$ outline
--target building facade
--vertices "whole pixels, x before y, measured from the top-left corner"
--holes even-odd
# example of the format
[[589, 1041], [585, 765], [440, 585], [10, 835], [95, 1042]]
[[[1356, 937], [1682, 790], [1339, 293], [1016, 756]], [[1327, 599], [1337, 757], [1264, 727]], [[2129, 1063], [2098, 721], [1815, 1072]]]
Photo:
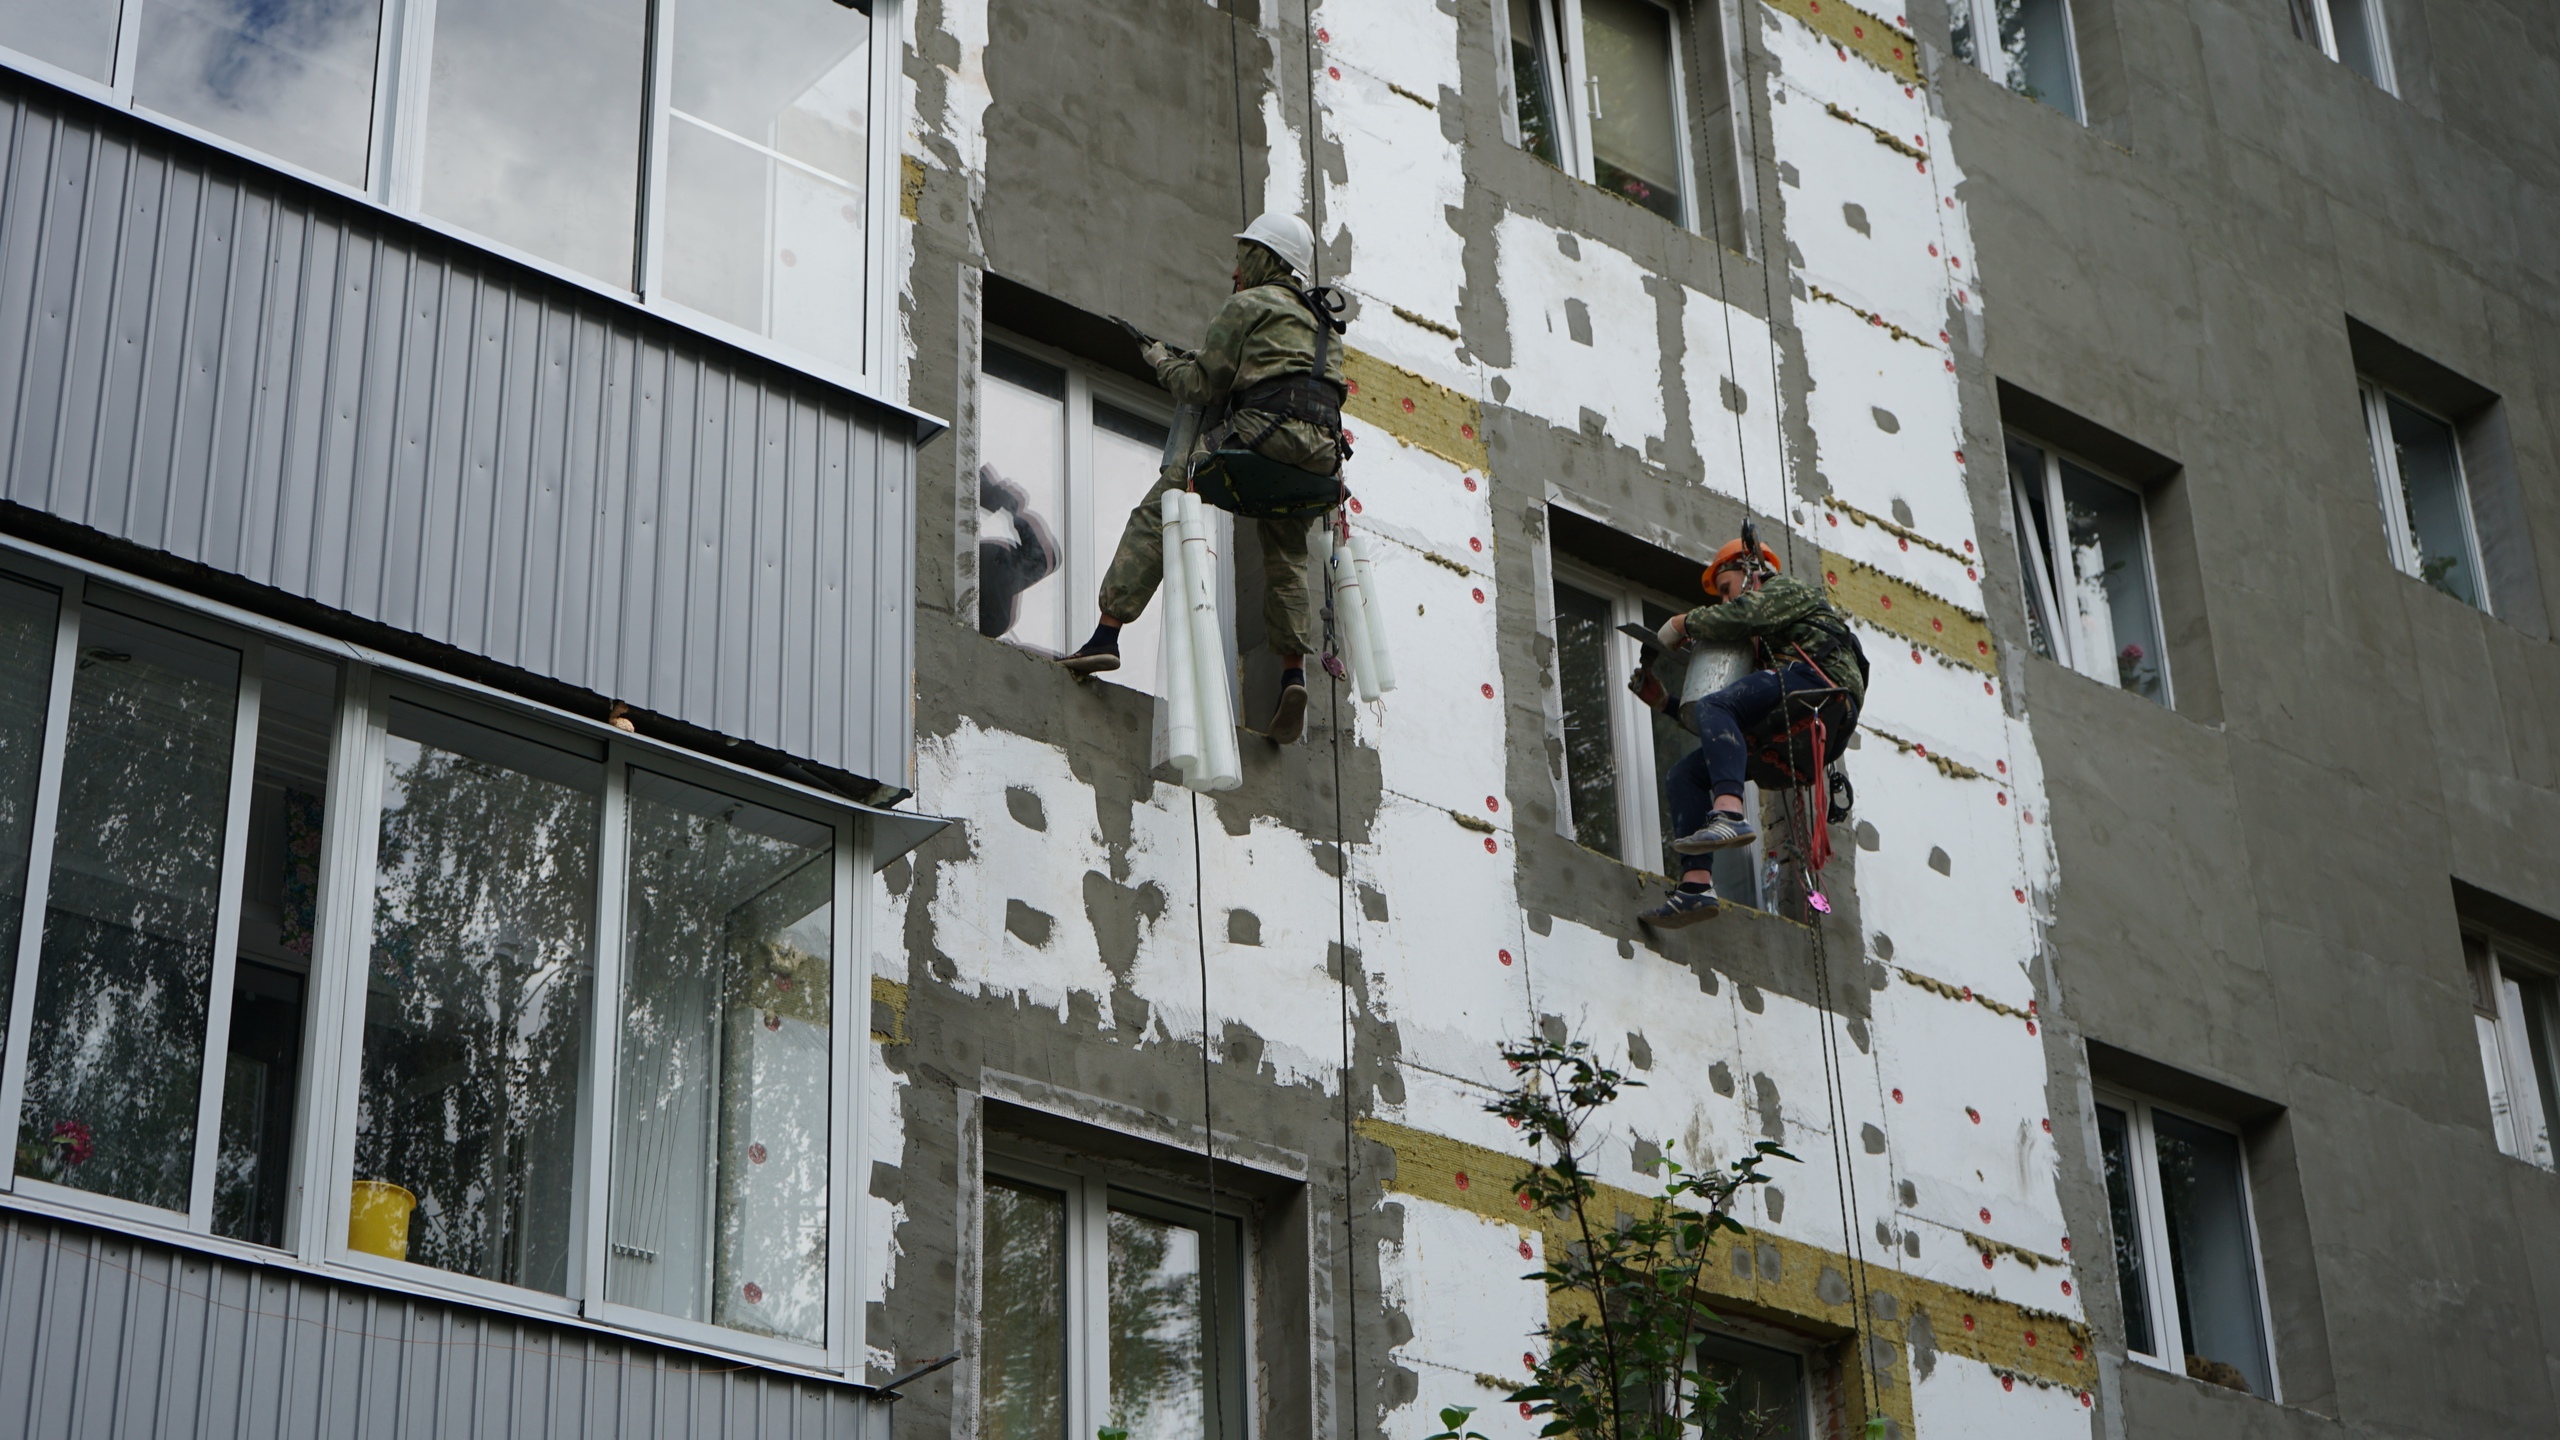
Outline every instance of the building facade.
[[[2560, 51], [2526, 5], [2408, 0], [1530, 0], [871, 0], [322, 0], [285, 6], [94, 0], [0, 14], [0, 997], [0, 1108], [18, 1127], [0, 1200], [0, 1408], [28, 1435], [931, 1434], [974, 1440], [1428, 1436], [1449, 1404], [1495, 1440], [1537, 1433], [1508, 1394], [1540, 1352], [1551, 1225], [1511, 1192], [1528, 1151], [1495, 1115], [1506, 1040], [1578, 1038], [1644, 1083], [1608, 1112], [1603, 1180], [1642, 1195], [1654, 1157], [1719, 1164], [1768, 1139], [1797, 1156], [1744, 1201], [1698, 1343], [1772, 1436], [2459, 1436], [2540, 1432], [2560, 1403], [2549, 1267], [2560, 953], [2560, 668], [2537, 557], [2560, 542], [2547, 417]], [[1226, 292], [1233, 233], [1263, 209], [1306, 214], [1349, 304], [1353, 511], [1399, 683], [1375, 702], [1323, 679], [1301, 744], [1240, 733], [1241, 784], [1195, 795], [1163, 758], [1153, 615], [1098, 681], [1063, 672], [1128, 509], [1153, 480], [1174, 410], [1113, 319], [1192, 345]], [[1716, 861], [1723, 915], [1677, 933], [1635, 923], [1664, 883], [1662, 776], [1691, 742], [1624, 693], [1640, 626], [1698, 602], [1700, 562], [1746, 523], [1847, 612], [1872, 669], [1828, 866], [1788, 794], [1757, 794], [1764, 841]], [[1277, 695], [1254, 526], [1214, 535], [1232, 699], [1256, 723]]]

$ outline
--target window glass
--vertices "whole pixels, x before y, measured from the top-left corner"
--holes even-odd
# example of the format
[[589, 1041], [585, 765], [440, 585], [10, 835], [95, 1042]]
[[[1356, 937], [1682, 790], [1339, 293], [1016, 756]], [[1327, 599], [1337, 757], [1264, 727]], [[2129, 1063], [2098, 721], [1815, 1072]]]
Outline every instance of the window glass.
[[2382, 82], [2380, 30], [2368, 0], [2327, 0], [2338, 60], [2356, 73], [2377, 83]]
[[[1699, 857], [1674, 857], [1667, 849], [1668, 842], [1677, 836], [1671, 818], [1668, 788], [1662, 783], [1677, 765], [1701, 748], [1698, 736], [1673, 717], [1656, 709], [1647, 712], [1646, 733], [1653, 749], [1657, 832], [1667, 845], [1664, 854], [1646, 858], [1651, 863], [1665, 867], [1666, 874], [1678, 875], [1683, 867], [1696, 864]], [[1727, 890], [1724, 883], [1733, 866], [1721, 863], [1737, 853], [1740, 859], [1739, 874], [1747, 879], [1752, 868], [1746, 852], [1718, 852], [1707, 859], [1714, 870], [1718, 894], [1725, 899], [1743, 899], [1744, 895]], [[1643, 624], [1658, 631], [1674, 612], [1666, 607], [1647, 602], [1642, 606]], [[1683, 674], [1679, 666], [1665, 666], [1657, 676], [1671, 691], [1676, 702]]]
[[646, 0], [437, 0], [431, 75], [423, 106], [426, 126], [422, 204], [427, 213], [615, 286], [632, 287], [638, 196], [646, 26]]
[[2074, 72], [2075, 63], [2065, 0], [1996, 0], [1997, 25], [2005, 66], [2005, 82], [2013, 91], [2079, 119], [2079, 110]]
[[990, 1176], [986, 1188], [983, 1245], [979, 1431], [984, 1440], [1063, 1440], [1066, 1426], [1067, 1246], [1065, 1197], [1057, 1192]]
[[0, 0], [0, 44], [103, 84], [112, 80], [120, 8], [119, 0]]
[[1545, 0], [1507, 0], [1516, 116], [1523, 148], [1552, 164], [1562, 164], [1554, 103], [1553, 67], [1545, 25]]
[[2456, 436], [2450, 425], [2393, 397], [2388, 402], [2392, 440], [2411, 532], [2417, 548], [2418, 579], [2465, 604], [2478, 606], [2481, 601]]
[[1565, 759], [1575, 837], [1580, 844], [1614, 857], [1620, 853], [1617, 771], [1610, 713], [1612, 700], [1609, 654], [1613, 624], [1610, 600], [1558, 581], [1554, 588], [1557, 635], [1557, 666], [1565, 733]]
[[2190, 1372], [2216, 1362], [2236, 1369], [2251, 1394], [2274, 1397], [2256, 1281], [2256, 1262], [2250, 1238], [2239, 1138], [2162, 1110], [2153, 1110], [2160, 1185], [2181, 1334], [2185, 1337]]
[[[1166, 426], [1098, 400], [1093, 405], [1092, 519], [1080, 526], [1088, 574], [1098, 578], [1107, 573], [1128, 516], [1160, 478], [1168, 431]], [[1154, 693], [1161, 654], [1162, 617], [1168, 606], [1157, 602], [1121, 631], [1122, 668], [1102, 677], [1148, 693]], [[1220, 550], [1221, 522], [1211, 513], [1211, 547]]]
[[752, 3], [748, 0], [678, 0], [674, 17], [673, 94], [668, 112], [663, 285], [670, 299], [850, 368], [862, 365], [871, 21], [862, 11], [840, 5]]
[[2545, 976], [2501, 965], [2497, 977], [2499, 1043], [2502, 1050], [2514, 1143], [2511, 1154], [2548, 1167], [2553, 1159], [2549, 1123], [2555, 1107], [2551, 1081], [2549, 1018], [2552, 984]]
[[385, 746], [355, 1163], [356, 1184], [393, 1186], [413, 1200], [402, 1259], [452, 1272], [563, 1294], [580, 1176], [575, 1141], [591, 990], [601, 757], [581, 755], [396, 701]]
[[73, 686], [18, 1144], [19, 1172], [102, 1195], [181, 1212], [190, 1204], [242, 660], [240, 651], [93, 605], [85, 609]]
[[830, 1077], [833, 989], [833, 836], [827, 827], [636, 768], [630, 784], [627, 918], [606, 1291], [609, 1300], [687, 1319], [818, 1344], [826, 1339]]
[[1678, 113], [1673, 91], [1671, 13], [1649, 0], [1581, 0], [1594, 184], [1622, 195], [1676, 223], [1684, 220]]
[[2155, 701], [2166, 703], [2161, 648], [2156, 624], [2141, 496], [2065, 460], [2060, 462], [2062, 494], [2069, 521], [2069, 574], [2080, 630], [2075, 642], [2085, 646], [2082, 669]]
[[140, 104], [356, 187], [365, 184], [382, 0], [143, 0], [135, 97]]
[[2150, 1310], [2150, 1282], [2143, 1255], [2143, 1244], [2134, 1197], [2135, 1187], [2128, 1117], [2123, 1111], [2099, 1104], [2097, 1115], [2119, 1290], [2129, 1349], [2147, 1355], [2159, 1355]]
[[336, 664], [279, 646], [270, 646], [263, 666], [257, 743], [241, 884], [241, 905], [217, 1155], [213, 1225], [217, 1234], [271, 1246], [283, 1245], [296, 1105], [301, 1083], [305, 996], [314, 950], [323, 832], [339, 678]]
[[2502, 1153], [2521, 1158], [2527, 1154], [2518, 1130], [2503, 1036], [2500, 1025], [2500, 987], [2496, 964], [2486, 940], [2465, 934], [2463, 941], [2473, 1003], [2476, 1036], [2482, 1060], [2496, 1142]]
[[1700, 1440], [1805, 1440], [1807, 1414], [1803, 1359], [1794, 1353], [1725, 1336], [1709, 1334], [1699, 1342], [1699, 1374], [1722, 1389], [1723, 1403], [1700, 1433]]
[[1202, 1434], [1207, 1411], [1200, 1231], [1114, 1208], [1108, 1216], [1110, 1423], [1134, 1440], [1189, 1440]]
[[0, 575], [0, 1017], [8, 1016], [25, 902], [36, 799], [56, 647], [59, 594], [50, 588]]
[[1067, 648], [1059, 534], [1066, 515], [1065, 420], [1065, 371], [990, 344], [986, 349], [981, 393], [980, 632], [1058, 654]]

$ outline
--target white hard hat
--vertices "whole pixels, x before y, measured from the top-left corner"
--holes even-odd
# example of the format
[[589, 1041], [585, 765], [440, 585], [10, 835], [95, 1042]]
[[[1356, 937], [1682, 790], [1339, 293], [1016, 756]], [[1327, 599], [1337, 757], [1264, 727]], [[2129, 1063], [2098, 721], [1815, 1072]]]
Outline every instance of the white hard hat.
[[1260, 244], [1277, 256], [1302, 278], [1311, 277], [1314, 269], [1314, 240], [1309, 225], [1296, 215], [1277, 212], [1264, 212], [1233, 238]]

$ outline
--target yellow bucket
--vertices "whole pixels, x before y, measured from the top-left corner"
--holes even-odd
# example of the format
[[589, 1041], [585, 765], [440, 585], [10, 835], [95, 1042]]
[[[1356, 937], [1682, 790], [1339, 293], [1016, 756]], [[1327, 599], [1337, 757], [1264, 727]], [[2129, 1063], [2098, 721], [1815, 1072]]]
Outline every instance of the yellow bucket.
[[409, 1222], [417, 1198], [403, 1187], [380, 1180], [355, 1180], [352, 1185], [348, 1245], [354, 1250], [400, 1260], [407, 1259]]

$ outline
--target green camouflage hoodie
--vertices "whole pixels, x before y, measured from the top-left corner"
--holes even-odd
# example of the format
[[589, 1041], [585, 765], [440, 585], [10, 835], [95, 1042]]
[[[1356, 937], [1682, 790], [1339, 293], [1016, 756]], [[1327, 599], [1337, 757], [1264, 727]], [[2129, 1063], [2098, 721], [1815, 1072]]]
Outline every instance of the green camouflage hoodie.
[[[1155, 363], [1159, 382], [1181, 403], [1212, 407], [1236, 391], [1281, 374], [1309, 372], [1313, 365], [1316, 338], [1314, 320], [1286, 283], [1290, 271], [1258, 243], [1239, 242], [1239, 266], [1245, 282], [1227, 301], [1210, 324], [1203, 348], [1195, 355], [1173, 354]], [[1267, 458], [1322, 474], [1332, 474], [1338, 464], [1333, 436], [1308, 422], [1286, 418], [1258, 448]], [[1256, 411], [1239, 411], [1234, 428], [1245, 439], [1258, 434], [1270, 418]], [[1344, 378], [1342, 337], [1335, 337], [1327, 356], [1326, 377], [1340, 383]]]
[[[1693, 640], [1714, 643], [1741, 643], [1764, 639], [1779, 662], [1795, 659], [1794, 647], [1801, 645], [1808, 654], [1819, 656], [1835, 639], [1817, 620], [1847, 629], [1847, 620], [1820, 588], [1791, 576], [1777, 575], [1735, 599], [1710, 602], [1686, 613], [1685, 630]], [[1833, 656], [1823, 657], [1820, 666], [1833, 682], [1848, 691], [1853, 708], [1862, 709], [1866, 679], [1854, 653], [1843, 644]]]

